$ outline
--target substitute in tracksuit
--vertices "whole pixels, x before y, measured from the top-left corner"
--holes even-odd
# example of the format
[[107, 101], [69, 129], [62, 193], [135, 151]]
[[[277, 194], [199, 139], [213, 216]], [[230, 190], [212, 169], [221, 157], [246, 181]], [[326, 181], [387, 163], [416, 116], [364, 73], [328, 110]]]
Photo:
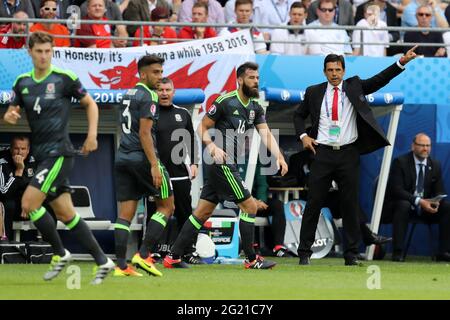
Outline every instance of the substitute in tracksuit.
[[28, 137], [23, 135], [18, 135], [13, 137], [9, 148], [0, 152], [0, 201], [5, 205], [5, 231], [8, 238], [12, 239], [12, 220], [20, 220], [21, 210], [21, 199], [26, 187], [35, 173], [36, 165], [35, 159], [30, 154], [30, 141]]
[[[173, 188], [175, 203], [175, 210], [174, 215], [177, 220], [177, 224], [180, 229], [188, 218], [192, 213], [191, 180], [197, 176], [198, 164], [198, 156], [196, 140], [191, 117], [189, 111], [173, 104], [173, 98], [175, 91], [173, 83], [169, 78], [163, 78], [157, 91], [159, 100], [160, 110], [160, 118], [157, 124], [156, 131], [157, 147], [160, 159], [169, 173]], [[188, 263], [195, 264], [202, 263], [201, 259], [194, 252], [187, 252], [183, 259]], [[195, 247], [191, 247], [188, 251], [193, 251]]]

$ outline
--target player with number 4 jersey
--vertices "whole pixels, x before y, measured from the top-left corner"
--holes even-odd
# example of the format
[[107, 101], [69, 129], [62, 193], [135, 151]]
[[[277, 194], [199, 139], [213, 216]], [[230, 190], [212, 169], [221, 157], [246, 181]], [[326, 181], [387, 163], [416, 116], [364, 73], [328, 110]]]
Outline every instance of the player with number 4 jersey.
[[34, 67], [31, 72], [20, 75], [16, 80], [13, 87], [14, 98], [4, 116], [4, 120], [10, 124], [16, 124], [21, 117], [21, 108], [25, 110], [31, 131], [33, 154], [37, 162], [37, 168], [36, 173], [25, 190], [22, 199], [22, 215], [30, 218], [45, 240], [51, 244], [55, 254], [52, 258], [50, 269], [44, 276], [44, 280], [51, 280], [57, 276], [71, 259], [71, 254], [64, 247], [58, 234], [54, 220], [42, 205], [46, 198], [54, 211], [58, 220], [62, 221], [83, 246], [92, 254], [96, 263], [95, 274], [92, 284], [100, 284], [109, 272], [113, 270], [115, 265], [112, 260], [106, 257], [86, 223], [75, 210], [72, 202], [68, 178], [74, 163], [73, 157], [76, 153], [70, 140], [68, 131], [70, 111], [72, 107], [71, 98], [79, 99], [81, 105], [86, 108], [88, 123], [88, 130], [87, 137], [80, 151], [85, 155], [97, 149], [98, 106], [82, 86], [77, 76], [72, 72], [54, 67], [51, 63], [53, 52], [53, 37], [47, 33], [41, 32], [34, 32], [29, 39], [29, 51]]

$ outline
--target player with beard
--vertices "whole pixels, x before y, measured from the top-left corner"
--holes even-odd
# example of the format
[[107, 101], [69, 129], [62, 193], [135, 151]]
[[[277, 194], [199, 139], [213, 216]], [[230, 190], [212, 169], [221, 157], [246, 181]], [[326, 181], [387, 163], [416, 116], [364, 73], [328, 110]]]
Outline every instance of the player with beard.
[[[251, 62], [246, 62], [237, 69], [238, 89], [217, 98], [203, 119], [199, 127], [199, 133], [207, 151], [204, 159], [207, 179], [202, 191], [198, 205], [195, 211], [185, 223], [173, 246], [170, 254], [165, 257], [163, 265], [167, 268], [188, 268], [187, 264], [180, 259], [185, 250], [206, 220], [211, 216], [218, 203], [225, 200], [236, 203], [241, 209], [239, 227], [243, 249], [246, 256], [245, 269], [268, 269], [274, 267], [276, 263], [264, 259], [256, 254], [253, 247], [254, 237], [254, 224], [257, 211], [256, 202], [240, 177], [237, 166], [238, 160], [238, 155], [244, 154], [242, 149], [245, 145], [244, 140], [248, 130], [256, 127], [263, 142], [277, 161], [277, 165], [281, 167], [282, 175], [287, 173], [287, 165], [277, 144], [266, 123], [264, 111], [255, 99], [259, 97], [259, 83], [258, 64]], [[216, 135], [213, 143], [211, 135], [212, 131]]]

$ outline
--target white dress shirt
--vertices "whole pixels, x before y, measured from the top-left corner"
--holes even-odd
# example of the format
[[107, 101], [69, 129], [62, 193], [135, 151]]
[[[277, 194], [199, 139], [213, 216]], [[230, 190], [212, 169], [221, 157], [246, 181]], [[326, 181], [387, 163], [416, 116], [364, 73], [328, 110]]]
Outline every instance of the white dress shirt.
[[[414, 155], [413, 154], [415, 163], [416, 177], [415, 186], [417, 187], [418, 180], [419, 174], [420, 164], [424, 165], [423, 166], [422, 168], [423, 172], [424, 180], [427, 166], [427, 159], [425, 159], [422, 161], [421, 161]], [[417, 195], [417, 190], [415, 190], [415, 194], [416, 198], [415, 200], [415, 204], [417, 207], [421, 198], [421, 197]]]
[[[307, 48], [305, 41], [306, 40], [304, 30], [301, 34], [300, 32], [296, 33], [290, 30], [286, 29], [275, 29], [272, 34], [271, 39], [273, 41], [294, 41], [298, 43], [288, 43], [272, 42], [270, 48], [272, 54], [297, 55], [305, 55]], [[305, 23], [302, 24], [305, 25]]]
[[[253, 22], [258, 25], [260, 24], [267, 25], [276, 26], [280, 25], [285, 24], [290, 20], [289, 13], [290, 7], [295, 0], [254, 0], [253, 5]], [[275, 29], [270, 29], [262, 29], [263, 32], [267, 32], [272, 34]]]
[[354, 142], [357, 140], [358, 136], [356, 120], [356, 113], [352, 105], [346, 95], [342, 90], [343, 82], [341, 82], [338, 87], [338, 124], [340, 128], [340, 134], [336, 143], [330, 143], [329, 131], [330, 126], [334, 124], [332, 120], [332, 105], [334, 93], [334, 87], [328, 82], [327, 87], [322, 103], [320, 115], [317, 142], [326, 145], [343, 146]]
[[[331, 53], [341, 55], [348, 54], [352, 53], [352, 49], [350, 45], [350, 38], [345, 30], [321, 29], [305, 29], [305, 35], [307, 42], [320, 42], [315, 44], [308, 43], [308, 54], [313, 55], [327, 55]], [[307, 25], [312, 26], [323, 26], [318, 19]], [[338, 26], [333, 22], [331, 26]], [[337, 42], [334, 44], [332, 43]]]

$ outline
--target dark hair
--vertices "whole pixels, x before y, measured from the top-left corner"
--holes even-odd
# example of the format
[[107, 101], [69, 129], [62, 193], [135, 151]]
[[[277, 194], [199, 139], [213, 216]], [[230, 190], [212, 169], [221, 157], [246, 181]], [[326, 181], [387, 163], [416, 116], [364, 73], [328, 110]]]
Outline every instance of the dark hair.
[[332, 3], [333, 7], [336, 8], [336, 1], [334, 0], [318, 0], [319, 4], [318, 5], [318, 9], [319, 9], [323, 8], [320, 6], [324, 3]]
[[163, 64], [165, 60], [157, 55], [155, 54], [149, 54], [151, 55], [146, 55], [141, 57], [138, 62], [138, 71], [141, 71], [141, 69], [152, 64]]
[[306, 11], [305, 12], [307, 11], [306, 6], [302, 3], [298, 1], [294, 2], [293, 2], [290, 8], [290, 12], [291, 11], [296, 8], [302, 8]]
[[38, 32], [34, 32], [30, 35], [28, 45], [29, 49], [31, 49], [33, 48], [35, 44], [39, 44], [50, 43], [53, 47], [53, 36], [50, 34], [46, 32], [36, 31]]
[[238, 78], [245, 74], [246, 70], [248, 69], [257, 71], [259, 66], [258, 65], [257, 63], [251, 62], [245, 62], [245, 63], [238, 67], [237, 72], [237, 76]]
[[161, 19], [165, 19], [169, 18], [170, 15], [168, 10], [164, 7], [160, 7], [156, 6], [151, 12], [151, 21], [157, 21]]
[[324, 62], [324, 72], [326, 69], [326, 64], [330, 62], [340, 62], [343, 69], [345, 70], [345, 61], [344, 56], [340, 55], [333, 54], [329, 54], [325, 57]]
[[236, 0], [235, 5], [235, 10], [238, 6], [248, 4], [252, 5], [253, 8], [253, 1], [251, 0]]
[[208, 6], [204, 3], [199, 2], [195, 2], [192, 8], [204, 8], [206, 13], [207, 16], [208, 14]]
[[44, 7], [46, 2], [53, 2], [57, 5], [58, 5], [58, 1], [56, 0], [41, 0], [40, 4], [40, 8]]
[[163, 84], [167, 84], [167, 83], [171, 84], [172, 87], [174, 87], [173, 81], [169, 78], [168, 77], [164, 77], [162, 78], [160, 83]]
[[28, 141], [28, 145], [30, 146], [30, 138], [26, 135], [15, 135], [17, 136], [13, 136], [11, 140], [10, 145], [12, 147], [15, 141], [19, 140], [20, 141]]

